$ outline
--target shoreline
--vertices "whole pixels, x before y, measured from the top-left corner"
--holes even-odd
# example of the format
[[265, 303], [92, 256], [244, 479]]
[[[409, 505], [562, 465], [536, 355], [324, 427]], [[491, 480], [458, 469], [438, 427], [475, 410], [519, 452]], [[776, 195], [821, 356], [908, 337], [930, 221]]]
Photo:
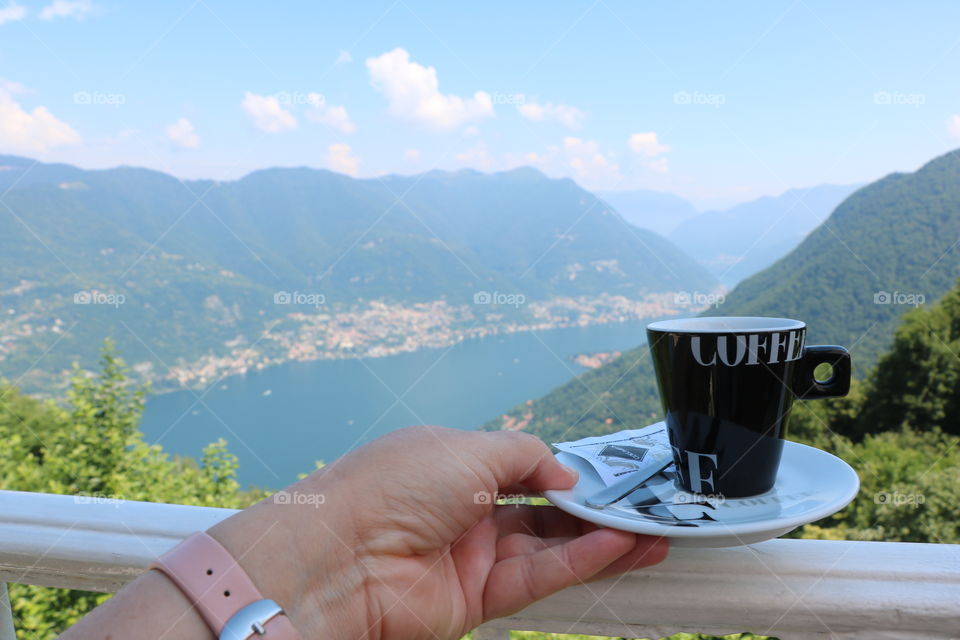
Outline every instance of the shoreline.
[[[237, 332], [234, 337], [206, 346], [207, 353], [189, 360], [166, 353], [153, 353], [141, 360], [126, 358], [132, 383], [149, 385], [149, 397], [185, 390], [206, 390], [228, 377], [266, 369], [288, 363], [385, 357], [429, 349], [447, 348], [467, 340], [526, 332], [603, 325], [697, 313], [703, 309], [674, 292], [649, 293], [640, 297], [606, 294], [596, 296], [562, 297], [531, 301], [503, 295], [509, 303], [498, 302], [498, 292], [473, 303], [452, 304], [443, 299], [416, 303], [393, 303], [376, 300], [343, 305], [292, 305], [286, 314], [272, 319], [269, 326]], [[47, 371], [34, 369], [47, 381], [24, 392], [42, 399], [57, 399], [69, 385], [69, 370]], [[82, 368], [88, 372], [96, 368], [88, 365]]]
[[225, 378], [292, 362], [385, 357], [427, 349], [448, 348], [466, 340], [525, 332], [592, 326], [674, 316], [683, 313], [696, 313], [701, 309], [677, 304], [674, 293], [656, 293], [637, 299], [607, 295], [590, 298], [558, 298], [527, 303], [523, 308], [506, 309], [487, 305], [450, 305], [445, 300], [402, 306], [373, 301], [364, 307], [337, 314], [293, 312], [284, 318], [285, 327], [274, 332], [266, 331], [251, 345], [235, 343], [229, 354], [205, 356], [193, 362], [175, 366], [160, 377], [152, 371], [142, 371], [153, 387], [150, 395], [158, 395], [186, 389], [205, 389]]

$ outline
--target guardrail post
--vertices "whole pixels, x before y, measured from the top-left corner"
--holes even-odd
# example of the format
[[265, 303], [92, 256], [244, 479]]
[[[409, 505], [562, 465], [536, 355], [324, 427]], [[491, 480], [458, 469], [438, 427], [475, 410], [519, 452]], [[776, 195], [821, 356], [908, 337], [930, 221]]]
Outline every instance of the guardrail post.
[[11, 607], [6, 584], [0, 581], [0, 640], [16, 640], [15, 630], [14, 630]]

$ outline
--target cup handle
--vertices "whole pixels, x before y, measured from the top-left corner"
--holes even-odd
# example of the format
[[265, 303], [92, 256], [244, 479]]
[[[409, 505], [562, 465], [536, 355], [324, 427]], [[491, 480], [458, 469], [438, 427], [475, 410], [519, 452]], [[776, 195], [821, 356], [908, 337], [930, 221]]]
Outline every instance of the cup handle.
[[[793, 390], [798, 399], [815, 399], [845, 396], [849, 392], [851, 373], [851, 361], [849, 352], [843, 347], [832, 345], [805, 346], [803, 354], [794, 371]], [[823, 363], [829, 363], [833, 368], [833, 374], [828, 380], [822, 381], [817, 380], [814, 374], [816, 367]]]

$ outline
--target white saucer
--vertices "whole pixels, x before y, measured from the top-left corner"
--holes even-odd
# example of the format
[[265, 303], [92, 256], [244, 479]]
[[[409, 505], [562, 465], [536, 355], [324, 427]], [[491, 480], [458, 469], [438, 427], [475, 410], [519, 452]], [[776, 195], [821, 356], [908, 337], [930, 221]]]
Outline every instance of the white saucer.
[[[580, 471], [580, 480], [571, 490], [545, 490], [544, 496], [563, 511], [599, 525], [645, 534], [668, 537], [673, 547], [726, 547], [750, 544], [781, 536], [802, 525], [821, 519], [838, 511], [851, 502], [859, 490], [859, 479], [853, 469], [842, 460], [824, 451], [794, 442], [786, 441], [776, 482], [771, 491], [752, 497], [721, 500], [700, 498], [680, 490], [673, 479], [660, 475], [651, 480], [650, 488], [641, 488], [613, 507], [599, 510], [585, 506], [584, 499], [605, 487], [595, 470], [583, 458], [563, 452], [556, 453], [557, 460]], [[670, 510], [660, 503], [657, 496], [673, 505]], [[710, 519], [709, 513], [719, 514], [722, 508], [722, 519]], [[641, 502], [640, 511], [629, 505], [634, 502]]]

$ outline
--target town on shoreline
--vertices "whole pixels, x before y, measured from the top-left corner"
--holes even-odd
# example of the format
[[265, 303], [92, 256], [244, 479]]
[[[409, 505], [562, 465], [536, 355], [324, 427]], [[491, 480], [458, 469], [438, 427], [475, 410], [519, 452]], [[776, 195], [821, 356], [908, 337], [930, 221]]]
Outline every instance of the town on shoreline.
[[[208, 355], [188, 363], [179, 363], [161, 372], [150, 363], [137, 364], [132, 368], [159, 393], [186, 388], [203, 388], [224, 378], [293, 361], [383, 357], [429, 348], [445, 348], [465, 340], [512, 333], [625, 322], [700, 312], [702, 305], [692, 305], [690, 297], [671, 292], [649, 294], [641, 299], [605, 294], [593, 297], [559, 297], [548, 300], [496, 305], [496, 299], [474, 304], [453, 305], [444, 300], [404, 305], [373, 301], [337, 312], [319, 312], [295, 311], [265, 331], [254, 341], [241, 337], [225, 344], [226, 352], [219, 355]], [[582, 366], [594, 366], [588, 357]]]
[[[454, 303], [443, 299], [423, 302], [359, 301], [348, 303], [329, 303], [321, 298], [301, 300], [298, 293], [278, 292], [281, 314], [260, 312], [261, 322], [240, 326], [236, 321], [238, 313], [213, 295], [204, 301], [208, 321], [218, 324], [220, 338], [202, 350], [206, 352], [196, 357], [170, 357], [157, 352], [148, 339], [140, 340], [147, 352], [133, 357], [126, 353], [134, 383], [149, 383], [150, 393], [159, 394], [185, 389], [203, 389], [225, 378], [290, 362], [329, 359], [378, 358], [425, 349], [446, 348], [465, 340], [505, 334], [656, 319], [677, 315], [692, 315], [724, 298], [722, 293], [658, 292], [636, 297], [612, 294], [527, 300], [521, 293], [478, 292], [471, 303]], [[29, 341], [48, 335], [55, 345], [74, 328], [60, 315], [39, 321], [34, 311], [0, 317], [0, 360], [10, 362]], [[42, 397], [55, 397], [67, 386], [71, 371], [62, 365], [51, 368], [43, 356], [26, 372], [15, 378], [28, 387], [28, 393]], [[576, 364], [592, 368], [608, 358], [603, 354], [582, 354]], [[132, 326], [122, 320], [115, 321], [132, 334]]]

